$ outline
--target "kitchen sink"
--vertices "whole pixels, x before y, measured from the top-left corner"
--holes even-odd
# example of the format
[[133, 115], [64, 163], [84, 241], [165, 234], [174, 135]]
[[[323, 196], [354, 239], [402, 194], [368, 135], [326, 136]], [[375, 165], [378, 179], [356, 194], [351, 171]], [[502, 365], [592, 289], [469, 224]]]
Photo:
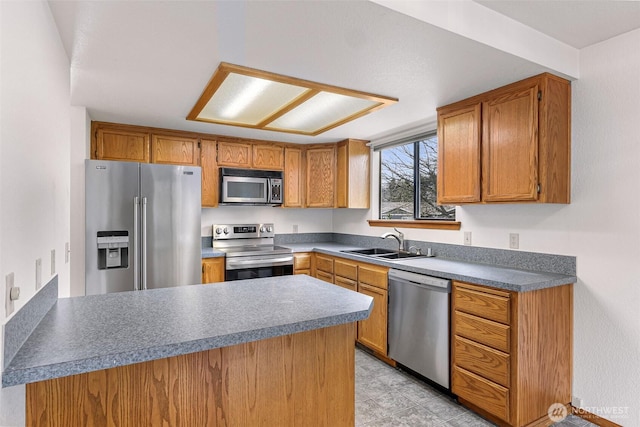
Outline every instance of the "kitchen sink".
[[420, 254], [411, 253], [400, 251], [381, 248], [370, 248], [368, 249], [348, 250], [344, 250], [340, 252], [358, 255], [361, 255], [374, 258], [391, 260], [411, 258], [422, 257], [426, 255]]
[[398, 251], [391, 250], [382, 248], [368, 248], [370, 249], [347, 250], [342, 251], [342, 252], [355, 254], [375, 256], [384, 255], [392, 255], [397, 253]]

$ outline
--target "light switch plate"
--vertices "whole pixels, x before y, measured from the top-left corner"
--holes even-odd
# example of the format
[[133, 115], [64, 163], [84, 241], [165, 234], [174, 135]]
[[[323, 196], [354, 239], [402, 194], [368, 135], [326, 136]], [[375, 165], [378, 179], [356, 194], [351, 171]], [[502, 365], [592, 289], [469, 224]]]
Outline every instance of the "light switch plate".
[[70, 246], [69, 242], [66, 242], [65, 245], [65, 264], [67, 264], [69, 263], [70, 253]]
[[51, 252], [51, 274], [52, 276], [55, 275], [56, 269], [56, 262], [55, 249], [52, 249]]
[[41, 258], [36, 259], [35, 279], [35, 284], [36, 290], [40, 289], [40, 288], [42, 284], [42, 262]]
[[471, 236], [471, 232], [469, 231], [465, 232], [464, 233], [464, 245], [471, 245], [472, 243]]
[[295, 234], [296, 233], [298, 233], [298, 226], [297, 224], [293, 224], [292, 228], [292, 232]]
[[509, 245], [510, 249], [518, 249], [519, 247], [519, 234], [517, 233], [510, 233], [509, 236]]
[[14, 273], [12, 272], [6, 276], [5, 300], [5, 317], [7, 317], [14, 312], [14, 303], [11, 297], [11, 290], [14, 284]]

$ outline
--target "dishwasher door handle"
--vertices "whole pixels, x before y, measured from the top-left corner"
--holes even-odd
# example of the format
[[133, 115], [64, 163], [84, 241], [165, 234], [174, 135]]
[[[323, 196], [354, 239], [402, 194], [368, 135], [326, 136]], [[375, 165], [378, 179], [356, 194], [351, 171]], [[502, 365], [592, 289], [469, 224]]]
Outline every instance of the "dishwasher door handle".
[[451, 286], [444, 287], [434, 286], [401, 279], [400, 280], [396, 279], [391, 279], [390, 277], [389, 282], [390, 285], [393, 282], [397, 283], [401, 286], [410, 285], [427, 290], [435, 292], [447, 293], [451, 293]]

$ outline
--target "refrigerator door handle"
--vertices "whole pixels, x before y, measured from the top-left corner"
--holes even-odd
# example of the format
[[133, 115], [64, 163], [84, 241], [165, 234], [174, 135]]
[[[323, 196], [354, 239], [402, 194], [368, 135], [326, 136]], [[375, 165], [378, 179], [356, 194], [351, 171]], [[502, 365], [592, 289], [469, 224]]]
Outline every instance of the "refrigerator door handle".
[[143, 196], [142, 201], [142, 254], [141, 258], [142, 278], [142, 289], [145, 290], [147, 289], [147, 198]]
[[133, 241], [133, 249], [132, 254], [134, 270], [134, 290], [140, 290], [140, 277], [139, 264], [140, 260], [138, 256], [137, 256], [139, 248], [139, 202], [140, 204], [139, 197], [135, 196], [133, 201], [134, 207], [134, 219], [133, 234], [134, 232]]

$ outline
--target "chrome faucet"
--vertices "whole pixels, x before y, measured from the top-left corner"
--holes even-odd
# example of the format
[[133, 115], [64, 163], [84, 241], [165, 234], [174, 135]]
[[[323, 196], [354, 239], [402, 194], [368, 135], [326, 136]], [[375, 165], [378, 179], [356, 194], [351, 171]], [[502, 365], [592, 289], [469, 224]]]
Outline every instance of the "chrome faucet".
[[379, 236], [384, 239], [389, 238], [393, 238], [397, 240], [398, 242], [399, 247], [398, 251], [404, 251], [404, 244], [405, 246], [404, 238], [404, 234], [401, 232], [396, 228], [393, 229], [397, 232], [397, 235], [390, 232], [382, 234], [384, 235]]

